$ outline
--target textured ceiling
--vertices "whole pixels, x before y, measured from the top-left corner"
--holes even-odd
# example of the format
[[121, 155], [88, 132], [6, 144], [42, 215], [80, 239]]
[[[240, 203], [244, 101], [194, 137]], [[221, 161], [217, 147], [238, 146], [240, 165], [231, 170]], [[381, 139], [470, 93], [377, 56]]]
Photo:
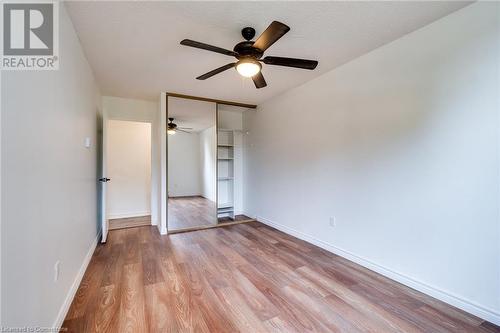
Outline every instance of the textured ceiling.
[[[257, 104], [283, 92], [306, 82], [336, 67], [436, 20], [468, 4], [470, 2], [426, 2], [422, 1], [410, 2], [176, 2], [83, 2], [76, 1], [65, 3], [103, 94], [108, 95], [157, 101], [160, 91], [166, 91]], [[291, 31], [267, 50], [266, 55], [282, 56], [315, 59], [319, 61], [317, 69], [312, 71], [264, 65], [263, 72], [269, 86], [257, 90], [250, 79], [244, 79], [234, 70], [229, 70], [205, 81], [194, 80], [196, 76], [235, 60], [231, 57], [178, 45], [182, 39], [187, 38], [230, 49], [242, 39], [240, 31], [245, 26], [255, 27], [258, 36], [274, 19], [290, 25]]]

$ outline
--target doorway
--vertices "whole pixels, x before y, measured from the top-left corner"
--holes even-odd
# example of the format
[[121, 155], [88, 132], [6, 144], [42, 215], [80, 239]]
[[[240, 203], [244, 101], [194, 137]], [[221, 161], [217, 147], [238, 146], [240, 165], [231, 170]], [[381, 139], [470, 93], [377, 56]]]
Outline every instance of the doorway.
[[151, 123], [108, 119], [106, 127], [106, 157], [108, 178], [106, 196], [106, 215], [109, 230], [133, 227], [147, 225], [151, 225]]

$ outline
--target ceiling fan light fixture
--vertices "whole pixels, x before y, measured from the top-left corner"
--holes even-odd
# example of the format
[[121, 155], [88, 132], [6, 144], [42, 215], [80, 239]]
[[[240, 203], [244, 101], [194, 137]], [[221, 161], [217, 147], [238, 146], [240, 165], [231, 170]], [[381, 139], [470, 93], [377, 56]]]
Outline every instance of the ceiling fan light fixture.
[[168, 129], [167, 132], [168, 135], [172, 135], [176, 134], [176, 133], [175, 129]]
[[257, 61], [252, 59], [241, 59], [236, 65], [236, 69], [240, 75], [244, 76], [245, 77], [252, 77], [260, 72], [261, 68], [261, 64]]
[[232, 68], [236, 68], [237, 72], [244, 77], [251, 78], [256, 88], [259, 89], [266, 87], [267, 84], [261, 71], [262, 66], [260, 62], [269, 65], [290, 67], [310, 70], [314, 70], [318, 64], [318, 61], [314, 60], [284, 57], [269, 56], [263, 57], [267, 49], [285, 35], [291, 28], [283, 23], [274, 20], [262, 33], [255, 41], [252, 40], [255, 35], [255, 28], [247, 27], [242, 30], [242, 35], [245, 40], [236, 44], [232, 51], [227, 49], [188, 39], [183, 39], [180, 44], [186, 46], [209, 51], [229, 56], [234, 57], [239, 61], [228, 63], [195, 78], [198, 80], [205, 80]]

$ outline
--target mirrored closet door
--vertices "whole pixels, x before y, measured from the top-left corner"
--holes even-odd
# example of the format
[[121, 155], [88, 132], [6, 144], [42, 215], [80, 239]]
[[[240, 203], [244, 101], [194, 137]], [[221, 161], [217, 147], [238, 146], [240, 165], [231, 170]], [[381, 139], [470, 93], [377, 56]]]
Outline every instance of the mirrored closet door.
[[210, 227], [217, 225], [216, 190], [217, 183], [216, 178], [217, 159], [216, 154], [217, 150], [216, 127], [216, 103], [173, 97], [167, 97], [167, 115], [168, 119], [167, 130], [167, 138], [168, 174], [167, 178], [168, 198], [168, 215], [167, 220], [169, 232], [195, 230]]

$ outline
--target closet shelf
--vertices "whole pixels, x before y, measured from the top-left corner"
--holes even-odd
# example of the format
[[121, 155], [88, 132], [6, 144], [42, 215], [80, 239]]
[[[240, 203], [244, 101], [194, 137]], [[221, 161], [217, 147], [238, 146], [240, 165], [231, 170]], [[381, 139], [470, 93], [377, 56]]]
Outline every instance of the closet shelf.
[[225, 128], [217, 128], [217, 156], [218, 164], [217, 171], [218, 187], [217, 198], [220, 201], [217, 206], [217, 214], [218, 218], [228, 218], [233, 221], [235, 211], [234, 202], [235, 198], [234, 194], [235, 188], [235, 164], [239, 157], [235, 153], [239, 146], [238, 142], [235, 139], [235, 131]]

